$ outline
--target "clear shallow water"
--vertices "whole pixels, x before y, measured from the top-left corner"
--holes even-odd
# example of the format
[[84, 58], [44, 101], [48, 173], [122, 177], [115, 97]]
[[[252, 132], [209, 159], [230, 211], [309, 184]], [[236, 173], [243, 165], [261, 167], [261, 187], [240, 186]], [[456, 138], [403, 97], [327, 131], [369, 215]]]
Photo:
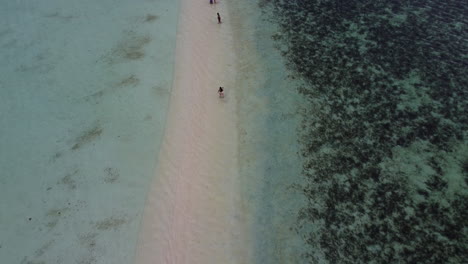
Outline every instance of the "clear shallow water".
[[243, 183], [243, 193], [251, 241], [250, 256], [253, 263], [304, 263], [303, 255], [307, 250], [300, 233], [296, 233], [298, 212], [307, 204], [305, 198], [301, 193], [301, 185], [304, 181], [301, 176], [302, 160], [300, 154], [299, 135], [302, 118], [300, 108], [305, 102], [294, 87], [300, 82], [289, 77], [291, 73], [286, 67], [286, 62], [270, 37], [280, 29], [269, 20], [270, 16], [262, 15], [262, 7], [249, 1], [237, 1], [229, 4], [230, 10], [238, 20], [234, 22], [234, 39], [242, 40], [236, 50], [239, 61], [236, 86], [238, 98], [239, 138], [239, 168]]
[[174, 51], [178, 12], [178, 1], [83, 1], [77, 2], [48, 0], [39, 2], [10, 1], [0, 4], [0, 202], [0, 262], [5, 263], [132, 263], [137, 236], [148, 185], [152, 177], [165, 122], [165, 115], [171, 88]]
[[[260, 85], [257, 95], [266, 97], [258, 123], [264, 127], [263, 136], [250, 136], [249, 144], [255, 144], [262, 154], [256, 168], [263, 187], [250, 199], [259, 205], [261, 214], [254, 219], [262, 226], [256, 253], [260, 262], [281, 263], [278, 252], [291, 246], [288, 240], [300, 236], [303, 243], [292, 243], [293, 247], [310, 263], [460, 263], [467, 258], [467, 173], [468, 163], [466, 134], [467, 126], [467, 10], [462, 1], [415, 1], [402, 3], [393, 1], [258, 1], [257, 5], [263, 12], [264, 21], [258, 20], [253, 34], [264, 52], [261, 59], [269, 60], [268, 45], [261, 42], [270, 37], [288, 65], [290, 82], [276, 78], [282, 75], [275, 71], [274, 62], [267, 63], [265, 76], [267, 85]], [[281, 205], [296, 205], [301, 198], [293, 195], [283, 199], [288, 190], [287, 185], [274, 185], [288, 177], [302, 184], [301, 194], [308, 201], [298, 215], [291, 211], [289, 218], [284, 213], [291, 209]], [[300, 127], [298, 131], [277, 117], [289, 113], [294, 102], [298, 108]], [[301, 156], [292, 163], [284, 162], [292, 157], [290, 148], [279, 146], [298, 135]], [[276, 220], [297, 219], [283, 239], [279, 239]], [[296, 91], [306, 102], [290, 100]], [[268, 31], [262, 29], [273, 28], [276, 23], [278, 29]], [[250, 16], [258, 17], [260, 12], [253, 12]], [[281, 164], [291, 166], [287, 171]], [[290, 263], [299, 262], [289, 258]]]

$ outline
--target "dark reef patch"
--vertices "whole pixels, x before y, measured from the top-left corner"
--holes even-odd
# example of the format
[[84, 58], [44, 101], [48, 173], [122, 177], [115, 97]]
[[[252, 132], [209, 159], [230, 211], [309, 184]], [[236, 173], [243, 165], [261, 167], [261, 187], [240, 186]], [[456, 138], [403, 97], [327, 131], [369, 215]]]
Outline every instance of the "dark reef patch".
[[20, 263], [21, 264], [46, 264], [46, 262], [45, 261], [35, 260], [29, 260], [29, 258], [28, 257], [24, 257]]
[[159, 17], [157, 15], [147, 14], [145, 18], [144, 22], [153, 22], [159, 19]]
[[60, 219], [64, 217], [65, 213], [67, 213], [70, 209], [68, 207], [57, 209], [51, 209], [46, 212], [47, 220], [46, 226], [49, 231], [55, 228], [59, 222]]
[[117, 181], [117, 180], [120, 176], [119, 172], [114, 168], [111, 168], [109, 167], [104, 170], [105, 172], [104, 182], [107, 183], [113, 183]]
[[99, 125], [88, 130], [83, 132], [80, 136], [78, 136], [75, 140], [76, 143], [72, 146], [71, 150], [76, 150], [80, 148], [84, 145], [89, 143], [96, 139], [102, 134], [103, 130]]
[[50, 160], [52, 163], [59, 159], [61, 156], [62, 158], [63, 153], [59, 151], [60, 152], [57, 152], [52, 156]]
[[98, 103], [98, 99], [100, 99], [104, 96], [106, 89], [102, 89], [104, 90], [100, 90], [84, 97], [83, 98], [86, 102], [93, 101], [97, 104]]
[[135, 86], [139, 84], [140, 80], [134, 75], [133, 74], [125, 78], [119, 82], [115, 84], [115, 87], [131, 86]]
[[35, 251], [35, 257], [40, 257], [44, 255], [50, 248], [55, 242], [55, 240], [51, 239], [53, 240], [50, 240], [45, 243], [39, 248]]
[[98, 234], [96, 233], [87, 233], [89, 234], [81, 235], [79, 237], [79, 241], [80, 245], [90, 250], [94, 249], [95, 248], [97, 243], [96, 238]]
[[74, 171], [65, 175], [58, 183], [59, 184], [64, 185], [70, 190], [72, 190], [76, 189], [76, 181], [74, 178], [75, 175], [78, 174], [79, 170], [77, 169], [74, 170]]
[[145, 121], [151, 121], [153, 118], [154, 117], [150, 114], [146, 114], [144, 118], [142, 119]]
[[123, 218], [110, 217], [96, 223], [96, 225], [95, 225], [98, 230], [113, 230], [117, 229], [122, 225], [128, 222], [127, 221], [127, 220]]
[[51, 13], [44, 16], [47, 18], [60, 20], [58, 21], [62, 22], [68, 22], [74, 18], [75, 18], [75, 16], [69, 15], [64, 15], [58, 12], [53, 12], [55, 13]]
[[297, 89], [309, 102], [305, 110], [302, 137], [302, 154], [307, 161], [302, 171], [308, 183], [302, 190], [309, 201], [309, 206], [303, 209], [298, 224], [306, 243], [310, 245], [310, 251], [306, 256], [311, 263], [325, 262], [330, 263], [461, 263], [468, 258], [468, 190], [467, 186], [468, 76], [468, 7], [460, 0], [406, 1], [380, 1], [360, 0], [298, 1], [263, 0], [258, 3], [263, 7], [271, 7], [275, 15], [268, 18], [277, 22], [282, 30], [271, 38], [284, 48], [280, 49], [288, 61], [288, 66], [305, 84]]
[[162, 97], [168, 96], [170, 94], [171, 90], [163, 86], [159, 85], [156, 85], [151, 88], [151, 92], [159, 98]]
[[145, 56], [144, 47], [151, 42], [151, 38], [148, 36], [140, 36], [136, 35], [132, 30], [128, 32], [124, 32], [124, 36], [121, 42], [116, 45], [109, 54], [104, 56], [103, 60], [109, 64], [113, 64], [120, 63], [142, 59]]
[[120, 90], [120, 88], [127, 87], [136, 87], [140, 82], [140, 80], [136, 75], [132, 74], [114, 83], [110, 86], [106, 88], [100, 90], [89, 95], [83, 97], [80, 99], [86, 102], [94, 103], [95, 104], [99, 104], [104, 97], [112, 94]]

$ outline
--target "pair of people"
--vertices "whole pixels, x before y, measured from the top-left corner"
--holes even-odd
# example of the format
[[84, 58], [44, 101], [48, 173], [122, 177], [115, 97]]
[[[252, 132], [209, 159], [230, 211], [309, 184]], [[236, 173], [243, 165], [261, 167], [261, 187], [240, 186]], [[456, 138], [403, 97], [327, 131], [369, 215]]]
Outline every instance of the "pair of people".
[[[219, 87], [218, 92], [220, 98], [224, 98], [224, 91], [223, 87]], [[221, 22], [221, 17], [219, 13], [217, 13], [218, 24], [222, 23]], [[217, 3], [216, 0], [210, 0], [210, 4], [214, 4], [212, 3], [216, 4]]]
[[[222, 23], [221, 22], [221, 18], [219, 13], [217, 13], [218, 24]], [[212, 3], [216, 4], [217, 3], [216, 0], [210, 0], [210, 4], [214, 4]]]

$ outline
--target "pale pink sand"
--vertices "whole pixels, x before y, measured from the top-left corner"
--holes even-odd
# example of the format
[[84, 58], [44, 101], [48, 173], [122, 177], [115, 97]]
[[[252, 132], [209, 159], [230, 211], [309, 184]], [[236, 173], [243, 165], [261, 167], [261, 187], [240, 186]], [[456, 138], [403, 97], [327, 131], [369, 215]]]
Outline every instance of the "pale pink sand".
[[[179, 263], [206, 264], [246, 263], [246, 250], [245, 231], [239, 186], [239, 177], [237, 167], [237, 130], [236, 105], [234, 97], [235, 59], [232, 36], [225, 2], [210, 6], [207, 0], [182, 0], [177, 39], [175, 73], [167, 124], [157, 168], [147, 201], [136, 256], [136, 263], [141, 264]], [[217, 90], [220, 85], [225, 87], [226, 95], [224, 99], [218, 98]], [[217, 24], [216, 12], [220, 12], [224, 24]]]

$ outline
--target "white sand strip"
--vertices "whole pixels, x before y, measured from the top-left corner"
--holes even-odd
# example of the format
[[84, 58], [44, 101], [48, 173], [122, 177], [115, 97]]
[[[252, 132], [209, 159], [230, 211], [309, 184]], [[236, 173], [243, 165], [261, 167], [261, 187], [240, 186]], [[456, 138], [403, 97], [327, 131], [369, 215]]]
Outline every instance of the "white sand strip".
[[[208, 0], [182, 0], [176, 48], [175, 74], [165, 135], [163, 141], [157, 169], [147, 200], [136, 256], [136, 264], [185, 263], [195, 264], [246, 263], [245, 254], [246, 248], [239, 185], [240, 181], [237, 168], [237, 132], [236, 103], [234, 98], [235, 62], [232, 36], [225, 2], [210, 5]], [[226, 98], [218, 99], [217, 90], [220, 85], [226, 87]], [[222, 25], [217, 23], [216, 12], [220, 13], [223, 19]]]

